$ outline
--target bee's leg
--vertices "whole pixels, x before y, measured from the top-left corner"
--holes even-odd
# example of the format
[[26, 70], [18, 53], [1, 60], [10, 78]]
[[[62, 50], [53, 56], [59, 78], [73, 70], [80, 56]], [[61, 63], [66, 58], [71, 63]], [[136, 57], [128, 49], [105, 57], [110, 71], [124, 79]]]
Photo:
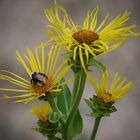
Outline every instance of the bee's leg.
[[33, 79], [31, 79], [31, 85], [33, 85]]
[[34, 88], [35, 90], [35, 84], [33, 79], [31, 79], [31, 84]]
[[36, 83], [38, 84], [36, 85], [40, 86], [44, 86], [45, 85], [44, 82], [41, 81]]

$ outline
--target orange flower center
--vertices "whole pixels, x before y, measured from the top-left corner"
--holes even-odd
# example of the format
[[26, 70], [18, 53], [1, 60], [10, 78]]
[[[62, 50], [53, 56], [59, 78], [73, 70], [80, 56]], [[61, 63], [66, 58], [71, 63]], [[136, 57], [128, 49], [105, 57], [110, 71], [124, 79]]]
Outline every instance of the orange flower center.
[[109, 91], [104, 91], [103, 95], [102, 93], [100, 97], [99, 95], [100, 101], [101, 99], [104, 103], [108, 103], [112, 102], [112, 95], [113, 94], [109, 93]]
[[88, 45], [95, 41], [96, 40], [100, 39], [99, 38], [99, 35], [92, 31], [88, 30], [81, 30], [79, 31], [74, 33], [72, 36], [76, 41], [80, 44], [86, 43]]
[[44, 85], [40, 85], [36, 82], [31, 83], [31, 91], [38, 94], [43, 94], [49, 92], [50, 89], [53, 85], [53, 79], [51, 78], [45, 77], [45, 84]]

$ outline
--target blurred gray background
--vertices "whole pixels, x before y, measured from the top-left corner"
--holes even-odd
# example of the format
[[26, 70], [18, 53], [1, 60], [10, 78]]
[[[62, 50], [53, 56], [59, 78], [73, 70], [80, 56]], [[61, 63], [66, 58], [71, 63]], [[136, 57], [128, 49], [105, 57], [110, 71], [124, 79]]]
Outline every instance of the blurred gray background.
[[[24, 53], [26, 47], [32, 48], [40, 44], [40, 42], [48, 40], [48, 37], [46, 33], [46, 25], [49, 24], [43, 12], [43, 8], [49, 8], [53, 6], [53, 0], [0, 0], [0, 69], [4, 69], [9, 70], [15, 72], [24, 76], [26, 74], [17, 62], [15, 56], [15, 50], [19, 50], [20, 52]], [[102, 120], [99, 131], [97, 135], [97, 140], [140, 140], [140, 95], [139, 91], [140, 87], [140, 78], [139, 74], [140, 70], [140, 61], [139, 63], [140, 55], [140, 45], [139, 47], [140, 41], [138, 36], [137, 38], [131, 39], [122, 47], [106, 55], [99, 56], [97, 60], [101, 60], [109, 69], [112, 75], [117, 71], [118, 71], [121, 76], [126, 76], [128, 81], [129, 80], [134, 83], [134, 87], [124, 99], [119, 101], [115, 104], [118, 109], [118, 111], [112, 114], [111, 117], [104, 117]], [[34, 127], [36, 123], [37, 119], [31, 115], [29, 111], [32, 105], [36, 103], [36, 102], [31, 103], [27, 105], [19, 104], [12, 104], [12, 100], [4, 100], [0, 99], [0, 140], [43, 140], [47, 139], [40, 134], [31, 130], [30, 128]], [[125, 10], [129, 10], [133, 12], [129, 23], [136, 23], [138, 27], [136, 31], [140, 31], [140, 8], [139, 10], [140, 0], [58, 0], [58, 3], [65, 7], [65, 8], [76, 23], [80, 24], [83, 20], [85, 16], [88, 9], [92, 9], [98, 5], [100, 6], [100, 18], [102, 19], [105, 15], [105, 13], [110, 12], [112, 17], [116, 16], [116, 15]], [[94, 121], [93, 119], [85, 115], [90, 111], [83, 100], [80, 106], [81, 110], [84, 120], [84, 128], [82, 134], [75, 139], [77, 140], [89, 140]], [[91, 97], [93, 93], [91, 86], [87, 82], [84, 97]], [[0, 87], [7, 86], [4, 82], [0, 81]], [[1, 96], [4, 92], [0, 92]]]

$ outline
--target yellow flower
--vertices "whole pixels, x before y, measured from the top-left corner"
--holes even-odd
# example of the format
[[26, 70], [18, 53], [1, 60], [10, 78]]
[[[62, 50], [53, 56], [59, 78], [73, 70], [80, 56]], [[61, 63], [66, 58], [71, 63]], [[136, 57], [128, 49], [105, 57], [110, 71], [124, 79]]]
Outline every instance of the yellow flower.
[[[51, 25], [48, 25], [49, 30], [48, 33], [51, 39], [49, 43], [54, 40], [58, 44], [64, 46], [67, 51], [68, 52], [72, 53], [73, 59], [74, 60], [79, 59], [82, 64], [82, 65], [85, 69], [84, 63], [85, 65], [85, 60], [87, 60], [87, 63], [89, 58], [94, 57], [100, 54], [102, 54], [112, 50], [122, 45], [127, 39], [131, 37], [137, 36], [140, 34], [138, 33], [134, 33], [133, 31], [136, 27], [136, 25], [127, 25], [126, 23], [130, 17], [130, 12], [125, 11], [125, 12], [120, 14], [111, 21], [108, 21], [109, 16], [108, 13], [99, 25], [98, 22], [98, 16], [99, 8], [97, 7], [93, 10], [89, 10], [85, 19], [82, 25], [81, 26], [77, 25], [74, 24], [74, 23], [67, 13], [66, 10], [55, 2], [54, 5], [54, 9], [45, 9], [45, 14]], [[61, 15], [62, 17], [59, 16]]]
[[[59, 92], [62, 90], [58, 88], [59, 86], [71, 81], [73, 79], [70, 79], [60, 84], [58, 83], [65, 75], [70, 69], [71, 66], [65, 66], [67, 62], [67, 60], [62, 61], [62, 62], [58, 68], [56, 68], [57, 61], [61, 52], [61, 48], [57, 46], [52, 46], [48, 55], [47, 65], [45, 62], [45, 59], [44, 48], [46, 45], [46, 43], [42, 43], [38, 46], [41, 48], [38, 48], [38, 47], [34, 49], [34, 55], [33, 53], [28, 47], [27, 50], [27, 55], [22, 56], [17, 50], [16, 52], [17, 56], [17, 60], [18, 60], [25, 70], [29, 77], [29, 79], [27, 80], [21, 76], [18, 75], [12, 72], [4, 70], [2, 70], [3, 74], [0, 74], [0, 80], [5, 80], [18, 86], [19, 87], [18, 89], [4, 88], [0, 88], [1, 91], [6, 91], [24, 93], [19, 95], [13, 96], [4, 96], [4, 98], [17, 98], [19, 99], [14, 102], [22, 102], [27, 103], [31, 101], [40, 97], [45, 96], [45, 94], [47, 94], [55, 92]], [[40, 58], [39, 56], [40, 53]]]
[[132, 86], [133, 86], [131, 82], [126, 83], [126, 79], [124, 77], [123, 79], [117, 74], [119, 73], [116, 73], [112, 82], [109, 89], [109, 76], [107, 71], [101, 75], [103, 76], [101, 78], [99, 73], [98, 78], [98, 82], [94, 82], [96, 81], [89, 76], [89, 79], [92, 86], [95, 90], [97, 96], [102, 102], [107, 103], [113, 103], [119, 99], [123, 97], [127, 94], [128, 90], [132, 88]]
[[32, 106], [31, 113], [34, 115], [38, 117], [39, 121], [44, 122], [42, 123], [46, 123], [48, 120], [48, 113], [52, 112], [52, 110], [49, 104], [47, 103], [43, 103], [45, 104], [36, 105]]

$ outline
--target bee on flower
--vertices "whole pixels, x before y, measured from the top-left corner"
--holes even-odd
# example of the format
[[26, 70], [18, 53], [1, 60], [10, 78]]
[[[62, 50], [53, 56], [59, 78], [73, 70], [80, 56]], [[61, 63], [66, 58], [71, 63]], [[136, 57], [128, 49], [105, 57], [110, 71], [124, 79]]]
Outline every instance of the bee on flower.
[[0, 91], [16, 92], [21, 95], [10, 96], [4, 95], [3, 97], [8, 99], [9, 98], [13, 98], [18, 99], [14, 102], [22, 102], [27, 103], [35, 99], [37, 99], [51, 93], [56, 93], [61, 91], [62, 90], [58, 88], [59, 86], [71, 81], [71, 79], [68, 80], [60, 84], [59, 83], [59, 82], [66, 74], [70, 69], [71, 65], [67, 66], [65, 66], [67, 62], [67, 60], [62, 61], [62, 62], [57, 69], [56, 67], [57, 61], [60, 55], [61, 51], [61, 47], [56, 46], [52, 46], [49, 52], [48, 57], [47, 63], [46, 65], [45, 58], [45, 50], [46, 43], [41, 43], [38, 47], [34, 49], [34, 54], [28, 47], [27, 50], [27, 54], [23, 56], [17, 51], [16, 50], [17, 59], [23, 67], [29, 77], [29, 79], [28, 80], [20, 76], [15, 73], [6, 70], [2, 70], [0, 76], [0, 80], [5, 80], [19, 87], [20, 88], [0, 88]]
[[[78, 25], [74, 24], [73, 20], [71, 19], [64, 8], [59, 5], [55, 1], [54, 5], [54, 9], [45, 9], [45, 14], [50, 23], [50, 25], [48, 25], [49, 30], [48, 33], [51, 39], [50, 42], [55, 41], [55, 43], [64, 46], [67, 52], [68, 53], [72, 54], [72, 58], [74, 61], [78, 59], [85, 70], [85, 64], [88, 64], [89, 59], [97, 56], [98, 55], [103, 54], [117, 48], [122, 45], [125, 41], [131, 37], [134, 37], [139, 35], [139, 33], [136, 33], [132, 30], [136, 28], [136, 25], [127, 25], [127, 21], [129, 20], [130, 16], [130, 12], [126, 11], [122, 13], [117, 16], [112, 20], [108, 23], [109, 15], [107, 14], [100, 24], [98, 21], [99, 17], [98, 15], [99, 11], [99, 7], [97, 7], [93, 10], [89, 10], [85, 19], [82, 25]], [[62, 15], [62, 17], [59, 16]]]

